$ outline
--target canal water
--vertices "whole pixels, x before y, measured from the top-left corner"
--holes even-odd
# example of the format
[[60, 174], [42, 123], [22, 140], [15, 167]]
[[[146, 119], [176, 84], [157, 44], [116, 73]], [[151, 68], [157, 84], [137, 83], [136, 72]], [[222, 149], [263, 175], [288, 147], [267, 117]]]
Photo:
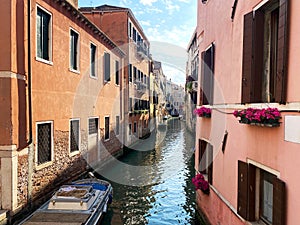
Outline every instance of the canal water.
[[[205, 225], [197, 214], [195, 207], [195, 190], [191, 180], [194, 175], [194, 135], [188, 132], [183, 121], [177, 120], [171, 120], [166, 122], [167, 126], [162, 126], [147, 139], [142, 141], [132, 149], [128, 150], [124, 156], [116, 162], [113, 162], [104, 169], [98, 171], [102, 178], [110, 180], [114, 189], [113, 202], [109, 208], [101, 224], [108, 225], [169, 225], [180, 224]], [[152, 142], [154, 148], [150, 148]], [[151, 141], [150, 145], [146, 141]]]

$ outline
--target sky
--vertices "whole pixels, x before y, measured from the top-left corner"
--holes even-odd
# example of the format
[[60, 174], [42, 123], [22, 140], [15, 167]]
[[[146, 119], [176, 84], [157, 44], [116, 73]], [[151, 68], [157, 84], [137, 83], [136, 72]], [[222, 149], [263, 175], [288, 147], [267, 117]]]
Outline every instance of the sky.
[[142, 27], [145, 34], [150, 41], [150, 50], [154, 60], [161, 61], [165, 75], [174, 82], [180, 84], [185, 84], [185, 63], [187, 59], [186, 49], [196, 27], [197, 11], [197, 0], [108, 0], [78, 0], [79, 7], [96, 6], [105, 4], [123, 7], [130, 8]]

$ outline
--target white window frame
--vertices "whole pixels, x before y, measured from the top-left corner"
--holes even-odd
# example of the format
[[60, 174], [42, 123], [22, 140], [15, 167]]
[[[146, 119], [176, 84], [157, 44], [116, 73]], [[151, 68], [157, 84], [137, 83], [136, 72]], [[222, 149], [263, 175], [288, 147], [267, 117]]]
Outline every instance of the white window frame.
[[[80, 71], [80, 33], [71, 27], [70, 26], [69, 33], [69, 69], [71, 72], [78, 73], [79, 75]], [[77, 69], [73, 69], [71, 66], [71, 31], [72, 31], [78, 35], [77, 50], [76, 60], [77, 62]]]
[[[98, 79], [98, 69], [97, 64], [98, 66], [97, 59], [97, 52], [98, 50], [97, 45], [92, 42], [90, 42], [90, 78], [97, 79]], [[91, 47], [94, 46], [95, 48], [95, 56], [94, 69], [95, 74], [93, 77], [92, 72], [92, 64], [91, 51]]]
[[[53, 121], [44, 121], [42, 122], [37, 122], [36, 125], [36, 141], [35, 162], [35, 166], [37, 170], [39, 170], [47, 167], [53, 164], [54, 156], [54, 130]], [[38, 125], [44, 124], [48, 124], [50, 123], [51, 125], [51, 157], [51, 161], [46, 162], [41, 164], [38, 164]]]
[[76, 155], [80, 152], [81, 140], [81, 122], [79, 118], [72, 118], [74, 119], [70, 119], [69, 122], [69, 130], [70, 128], [72, 120], [73, 121], [78, 121], [79, 123], [79, 128], [78, 132], [79, 134], [78, 147], [79, 149], [72, 152], [71, 151], [71, 131], [70, 129], [69, 132], [69, 152], [70, 156], [72, 156]]
[[40, 57], [38, 57], [38, 48], [37, 29], [37, 23], [35, 27], [36, 47], [36, 55], [35, 59], [38, 61], [42, 62], [46, 64], [53, 65], [53, 53], [52, 49], [53, 45], [53, 24], [52, 20], [53, 18], [53, 14], [49, 11], [37, 4], [36, 9], [36, 21], [34, 22], [37, 22], [38, 10], [39, 9], [50, 15], [49, 28], [49, 50], [48, 48], [49, 56], [49, 60], [46, 60]]

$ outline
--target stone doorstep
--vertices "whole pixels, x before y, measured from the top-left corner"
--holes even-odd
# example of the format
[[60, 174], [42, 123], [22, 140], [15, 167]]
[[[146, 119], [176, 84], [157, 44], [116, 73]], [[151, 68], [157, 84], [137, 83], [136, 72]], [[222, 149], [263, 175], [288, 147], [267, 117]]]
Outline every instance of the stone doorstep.
[[6, 224], [7, 220], [7, 211], [5, 210], [0, 210], [0, 225], [2, 224]]

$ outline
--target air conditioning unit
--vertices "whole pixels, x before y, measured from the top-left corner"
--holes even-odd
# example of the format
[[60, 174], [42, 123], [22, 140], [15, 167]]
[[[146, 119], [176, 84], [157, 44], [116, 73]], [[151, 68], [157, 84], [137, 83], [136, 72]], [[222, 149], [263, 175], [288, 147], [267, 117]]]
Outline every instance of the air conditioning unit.
[[197, 91], [198, 89], [198, 82], [197, 81], [193, 81], [192, 84], [192, 89], [193, 91]]

